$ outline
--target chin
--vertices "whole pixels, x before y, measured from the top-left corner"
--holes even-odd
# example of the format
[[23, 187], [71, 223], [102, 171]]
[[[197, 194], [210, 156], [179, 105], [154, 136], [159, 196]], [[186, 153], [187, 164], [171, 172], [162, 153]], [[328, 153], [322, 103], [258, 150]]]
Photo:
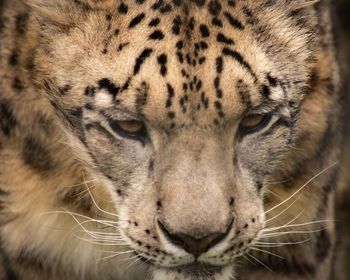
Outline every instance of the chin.
[[235, 280], [234, 274], [234, 270], [233, 266], [221, 267], [209, 266], [201, 265], [193, 264], [195, 265], [183, 266], [169, 269], [165, 268], [154, 267], [152, 270], [152, 280]]

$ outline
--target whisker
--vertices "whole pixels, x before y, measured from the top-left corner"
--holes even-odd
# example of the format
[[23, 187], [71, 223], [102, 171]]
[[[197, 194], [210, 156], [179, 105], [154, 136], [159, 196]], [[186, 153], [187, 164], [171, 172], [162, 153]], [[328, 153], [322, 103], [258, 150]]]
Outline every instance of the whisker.
[[136, 260], [129, 264], [121, 273], [121, 275], [124, 275], [126, 271], [130, 268], [135, 264], [141, 261], [139, 257], [140, 256], [137, 256], [133, 257], [129, 259], [126, 260], [131, 260], [136, 258]]
[[255, 266], [256, 264], [250, 260], [247, 256], [243, 255], [242, 256], [242, 257]]
[[[298, 215], [291, 220], [285, 224], [280, 227], [282, 227], [287, 226], [292, 223], [296, 220], [301, 216], [305, 209], [302, 209], [298, 214]], [[265, 228], [261, 230], [261, 233], [263, 233], [267, 231], [267, 230], [271, 228]]]
[[111, 259], [121, 255], [129, 253], [133, 253], [135, 251], [133, 250], [128, 250], [130, 251], [119, 252], [112, 255], [100, 258], [98, 261], [99, 262], [109, 259]]
[[[96, 239], [96, 236], [95, 236], [89, 232], [89, 230], [85, 228], [83, 224], [86, 223], [90, 222], [89, 220], [87, 221], [80, 222], [75, 216], [75, 215], [80, 216], [86, 217], [86, 216], [74, 213], [69, 212], [71, 211], [65, 210], [64, 214], [65, 213], [68, 214], [75, 220], [78, 225], [75, 227], [70, 231], [71, 233], [74, 232], [77, 227], [81, 227], [81, 228], [85, 234], [86, 233], [89, 237], [90, 236], [95, 239]], [[89, 218], [88, 216], [87, 218]], [[110, 241], [109, 239], [108, 241]], [[96, 245], [98, 245], [97, 243]]]
[[267, 220], [266, 219], [266, 223], [268, 223], [273, 220], [277, 218], [287, 211], [299, 200], [301, 196], [298, 196], [288, 207], [284, 209], [280, 212], [274, 216]]
[[78, 184], [73, 185], [69, 186], [62, 186], [62, 188], [72, 188], [84, 185], [86, 183], [84, 182], [90, 183], [96, 181], [96, 179], [91, 179], [93, 180], [84, 181]]
[[253, 247], [249, 248], [252, 250], [253, 250], [269, 254], [273, 256], [277, 257], [281, 259], [286, 259], [282, 257], [283, 256], [278, 255], [266, 250], [260, 249]]
[[324, 230], [324, 228], [322, 229], [310, 231], [294, 231], [282, 232], [274, 233], [264, 234], [260, 237], [263, 238], [270, 237], [274, 237], [286, 235], [293, 234], [308, 234], [320, 232]]
[[91, 233], [97, 235], [95, 236], [108, 237], [122, 237], [117, 233], [103, 232], [97, 231], [88, 231]]
[[261, 230], [264, 232], [269, 232], [278, 230], [283, 228], [298, 227], [302, 227], [304, 226], [318, 224], [328, 222], [336, 222], [333, 220], [319, 220], [321, 221], [316, 221], [304, 223], [298, 224], [285, 225], [278, 227], [269, 228]]
[[257, 242], [255, 246], [260, 247], [280, 247], [288, 245], [296, 245], [305, 243], [310, 241], [311, 240], [310, 238], [305, 240], [297, 242]]
[[269, 267], [259, 260], [253, 256], [251, 254], [247, 253], [248, 256], [252, 258], [260, 264], [266, 268], [270, 271], [273, 272], [273, 270], [269, 268]]
[[102, 221], [104, 225], [108, 223], [108, 225], [111, 224], [120, 224], [121, 220], [117, 221], [107, 220], [99, 220], [92, 218], [88, 216], [77, 213], [70, 212], [70, 211], [63, 208], [61, 208], [65, 210], [64, 211], [60, 210], [45, 212], [39, 214], [38, 216], [40, 216], [50, 214], [65, 214], [74, 215], [83, 218], [92, 222], [98, 222]]
[[279, 207], [288, 201], [303, 190], [304, 189], [314, 180], [326, 172], [330, 169], [334, 167], [334, 166], [338, 164], [338, 162], [335, 162], [314, 176], [310, 179], [295, 192], [290, 196], [286, 199], [265, 212], [265, 215], [270, 212]]
[[93, 238], [90, 240], [103, 241], [112, 241], [110, 242], [124, 241], [123, 238], [119, 237], [120, 236], [116, 237], [105, 237], [97, 236], [93, 234], [89, 233], [89, 235]]
[[[111, 215], [111, 216], [119, 218], [119, 215], [112, 213], [111, 213], [100, 208], [96, 202], [91, 192], [87, 183], [86, 184], [87, 190], [96, 208], [103, 213], [108, 214], [106, 215]], [[83, 176], [84, 182], [85, 184], [85, 176], [83, 172]]]
[[[266, 193], [270, 193], [274, 195], [276, 197], [281, 200], [283, 200], [283, 198], [281, 196], [274, 192], [268, 189], [265, 190]], [[268, 184], [271, 185], [271, 183]]]
[[124, 247], [128, 245], [125, 243], [118, 243], [114, 242], [109, 243], [105, 242], [99, 242], [94, 239], [83, 238], [77, 235], [74, 235], [76, 238], [80, 240], [88, 243], [93, 245], [106, 246], [119, 246]]

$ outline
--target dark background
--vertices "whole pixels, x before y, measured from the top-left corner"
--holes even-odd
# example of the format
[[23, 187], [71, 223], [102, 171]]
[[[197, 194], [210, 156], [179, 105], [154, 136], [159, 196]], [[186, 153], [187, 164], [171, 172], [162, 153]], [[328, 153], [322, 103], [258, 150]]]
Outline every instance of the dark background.
[[[345, 58], [344, 62], [346, 67], [349, 72], [350, 68], [350, 0], [333, 0], [335, 4], [334, 16], [337, 25], [336, 28], [338, 32], [338, 37], [340, 45], [343, 49], [339, 51], [345, 51]], [[345, 237], [347, 242], [348, 252], [347, 261], [348, 279], [350, 279], [350, 225], [350, 220], [348, 219], [348, 225], [346, 225], [348, 229], [347, 232], [349, 235]], [[350, 85], [349, 79], [345, 75], [344, 80]], [[350, 204], [344, 210], [349, 213], [350, 211]], [[349, 97], [350, 99], [350, 94]]]
[[[348, 56], [350, 53], [350, 0], [334, 0], [335, 6], [334, 16], [337, 21], [339, 31], [340, 39], [345, 45], [347, 50]], [[350, 62], [349, 58], [347, 62]]]

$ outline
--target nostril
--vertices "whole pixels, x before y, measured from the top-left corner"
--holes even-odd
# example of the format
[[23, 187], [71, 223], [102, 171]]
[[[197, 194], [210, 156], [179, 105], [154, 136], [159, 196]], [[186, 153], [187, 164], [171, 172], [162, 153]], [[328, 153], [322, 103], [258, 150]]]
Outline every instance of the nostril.
[[174, 245], [178, 246], [179, 247], [183, 248], [185, 244], [184, 245], [184, 241], [180, 239], [175, 235], [170, 233], [164, 225], [159, 221], [158, 222], [159, 228], [160, 228], [162, 232], [165, 236], [168, 241]]
[[178, 233], [174, 234], [170, 233], [167, 229], [162, 223], [158, 221], [159, 227], [164, 235], [170, 243], [174, 245], [183, 249], [197, 258], [202, 254], [206, 252], [212, 247], [218, 244], [226, 238], [229, 234], [231, 230], [234, 220], [234, 218], [225, 232], [223, 233], [211, 233], [206, 236], [201, 238], [197, 238], [183, 233]]

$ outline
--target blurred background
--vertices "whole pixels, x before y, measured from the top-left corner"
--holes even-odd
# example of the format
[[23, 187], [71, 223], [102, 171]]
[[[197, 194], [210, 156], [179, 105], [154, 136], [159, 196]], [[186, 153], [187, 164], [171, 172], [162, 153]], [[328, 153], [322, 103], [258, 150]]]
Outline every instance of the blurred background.
[[342, 36], [344, 40], [347, 45], [347, 50], [349, 55], [350, 53], [350, 0], [335, 0], [336, 6], [336, 16], [340, 16], [336, 18], [338, 18]]
[[[346, 57], [345, 62], [347, 67], [350, 68], [350, 0], [334, 0], [335, 6], [336, 4], [335, 11], [335, 17], [338, 21], [339, 41], [344, 47], [346, 53]], [[347, 260], [348, 279], [350, 280], [350, 219], [347, 222], [347, 234], [348, 232], [347, 241], [347, 245], [348, 249]], [[344, 207], [348, 208], [343, 210], [347, 212], [350, 211], [350, 205], [346, 204], [345, 203]], [[349, 79], [347, 79], [348, 84], [350, 85]]]

